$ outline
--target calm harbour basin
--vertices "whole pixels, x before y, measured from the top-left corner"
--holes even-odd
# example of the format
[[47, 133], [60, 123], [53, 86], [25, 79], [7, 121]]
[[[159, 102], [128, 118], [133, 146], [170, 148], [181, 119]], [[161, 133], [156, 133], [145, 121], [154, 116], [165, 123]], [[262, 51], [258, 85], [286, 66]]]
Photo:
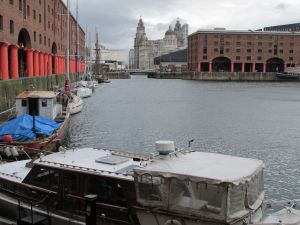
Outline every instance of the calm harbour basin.
[[71, 148], [84, 147], [91, 147], [148, 153], [154, 151], [154, 143], [158, 140], [174, 140], [177, 148], [187, 148], [189, 139], [193, 139], [192, 148], [197, 151], [215, 152], [245, 157], [255, 158], [263, 160], [266, 166], [265, 173], [266, 200], [300, 199], [300, 169], [299, 165], [300, 127], [300, 83], [284, 82], [208, 82], [177, 80], [167, 80], [149, 79], [145, 76], [133, 76], [128, 80], [114, 80], [109, 84], [101, 84], [91, 98], [84, 99], [85, 103], [84, 110], [71, 118], [70, 135], [67, 145]]

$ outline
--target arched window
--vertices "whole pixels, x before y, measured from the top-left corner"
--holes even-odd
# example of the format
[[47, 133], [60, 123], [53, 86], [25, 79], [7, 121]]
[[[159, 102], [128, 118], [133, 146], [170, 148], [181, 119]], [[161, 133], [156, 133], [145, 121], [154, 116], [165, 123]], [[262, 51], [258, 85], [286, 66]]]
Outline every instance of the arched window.
[[14, 21], [12, 20], [10, 20], [10, 34], [13, 34], [14, 32]]

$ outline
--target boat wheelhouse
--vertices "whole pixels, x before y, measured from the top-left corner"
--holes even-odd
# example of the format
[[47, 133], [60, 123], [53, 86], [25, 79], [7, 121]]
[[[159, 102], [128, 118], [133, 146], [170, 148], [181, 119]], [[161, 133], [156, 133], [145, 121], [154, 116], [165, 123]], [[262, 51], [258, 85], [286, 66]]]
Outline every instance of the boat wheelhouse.
[[[0, 216], [6, 216], [10, 219], [16, 219], [20, 220], [28, 214], [34, 215], [38, 213], [49, 216], [53, 224], [82, 224], [87, 216], [91, 216], [91, 208], [86, 208], [86, 196], [93, 196], [95, 204], [94, 213], [96, 224], [168, 225], [172, 224], [181, 225], [200, 225], [204, 224], [213, 225], [222, 224], [226, 225], [262, 223], [264, 194], [263, 183], [263, 172], [264, 166], [263, 161], [219, 154], [179, 150], [175, 150], [173, 142], [156, 142], [159, 153], [146, 156], [135, 153], [119, 152], [110, 150], [85, 148], [63, 151], [40, 157], [39, 159], [14, 162], [0, 165], [0, 205], [1, 209]], [[280, 213], [285, 216], [280, 217], [282, 224], [292, 220], [288, 214]], [[277, 216], [265, 221], [275, 221]], [[29, 202], [33, 202], [35, 206], [31, 207]]]

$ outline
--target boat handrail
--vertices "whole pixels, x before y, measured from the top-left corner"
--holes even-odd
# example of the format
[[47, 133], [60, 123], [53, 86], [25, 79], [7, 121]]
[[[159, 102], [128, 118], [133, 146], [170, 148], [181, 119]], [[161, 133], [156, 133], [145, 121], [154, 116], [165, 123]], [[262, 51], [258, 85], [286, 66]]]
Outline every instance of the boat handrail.
[[265, 201], [263, 202], [266, 207], [268, 208], [272, 208], [274, 206], [280, 206], [287, 205], [287, 207], [295, 208], [298, 203], [300, 203], [300, 199], [293, 199], [295, 200], [290, 200], [274, 201]]
[[129, 174], [120, 173], [116, 172], [102, 170], [91, 168], [81, 166], [77, 166], [68, 164], [60, 163], [56, 162], [46, 161], [42, 159], [41, 158], [41, 162], [45, 164], [48, 164], [49, 166], [53, 165], [58, 166], [62, 168], [71, 169], [79, 171], [90, 172], [90, 173], [99, 174], [103, 175], [104, 173], [117, 175], [122, 176], [129, 177], [133, 177], [133, 175]]
[[[121, 210], [128, 210], [128, 208], [126, 207], [114, 205], [105, 203], [97, 202], [96, 203], [97, 205], [105, 207], [109, 207]], [[79, 200], [84, 201], [86, 200], [82, 197], [76, 196], [77, 195], [67, 194], [66, 197], [67, 197], [74, 200]]]

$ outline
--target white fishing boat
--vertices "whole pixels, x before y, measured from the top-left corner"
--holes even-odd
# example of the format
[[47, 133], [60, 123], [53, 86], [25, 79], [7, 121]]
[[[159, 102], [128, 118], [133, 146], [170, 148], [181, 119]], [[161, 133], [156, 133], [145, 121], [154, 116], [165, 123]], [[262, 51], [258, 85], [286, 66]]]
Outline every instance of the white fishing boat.
[[69, 105], [70, 109], [70, 114], [73, 115], [78, 113], [82, 111], [83, 107], [83, 102], [82, 98], [79, 97], [73, 94], [72, 93]]
[[86, 220], [95, 221], [91, 224], [173, 225], [240, 225], [251, 224], [272, 225], [287, 224], [300, 225], [300, 211], [290, 208], [264, 217], [264, 199], [263, 176], [264, 165], [262, 161], [258, 160], [212, 153], [196, 152], [185, 150], [176, 150], [172, 141], [158, 141], [156, 145], [157, 152], [147, 156], [134, 153], [111, 151], [113, 150], [87, 148], [83, 149], [64, 150], [33, 160], [27, 160], [9, 163], [0, 165], [0, 217], [6, 217], [10, 220], [19, 220], [37, 215], [42, 218], [50, 220], [52, 224], [83, 224]]

